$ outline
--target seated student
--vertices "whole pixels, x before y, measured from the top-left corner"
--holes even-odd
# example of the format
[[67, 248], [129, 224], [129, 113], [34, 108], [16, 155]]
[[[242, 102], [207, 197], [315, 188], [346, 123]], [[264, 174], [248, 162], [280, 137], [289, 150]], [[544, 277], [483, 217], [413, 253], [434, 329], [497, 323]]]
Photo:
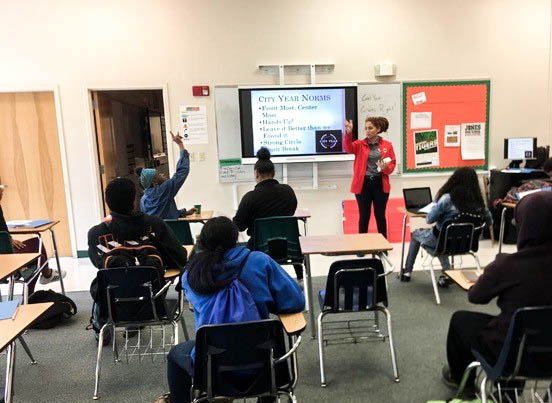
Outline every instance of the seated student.
[[[39, 237], [34, 237], [23, 241], [21, 241], [11, 238], [12, 247], [16, 253], [34, 253], [38, 252], [39, 246]], [[40, 284], [47, 284], [53, 281], [59, 281], [59, 274], [48, 267], [46, 250], [42, 244], [41, 253], [41, 266], [46, 260], [46, 264], [42, 270], [40, 277]], [[20, 270], [21, 276], [25, 279], [30, 278], [35, 273], [36, 265], [34, 265], [28, 268]], [[0, 232], [5, 232], [10, 233], [3, 215], [3, 211], [0, 204]], [[36, 283], [36, 278], [28, 284], [28, 289], [29, 295], [33, 293]], [[0, 186], [0, 203], [3, 196], [4, 188]], [[61, 273], [64, 279], [66, 275], [66, 270], [61, 270]]]
[[[436, 235], [441, 228], [445, 221], [452, 219], [456, 214], [463, 213], [477, 214], [484, 216], [486, 225], [490, 225], [492, 221], [490, 213], [485, 206], [479, 185], [477, 175], [473, 169], [468, 167], [464, 167], [456, 170], [443, 186], [439, 190], [436, 197], [436, 203], [427, 215], [426, 219], [427, 223], [435, 223], [434, 228], [428, 228], [418, 229], [413, 232], [406, 261], [405, 267], [401, 276], [401, 281], [406, 282], [410, 281], [410, 277], [412, 272], [417, 254], [421, 245], [431, 248], [436, 248], [438, 239]], [[450, 264], [448, 258], [443, 256], [438, 256], [443, 270], [450, 269]]]
[[[247, 244], [248, 249], [253, 249], [254, 245], [254, 223], [256, 219], [277, 216], [290, 216], [294, 215], [297, 205], [297, 199], [293, 190], [289, 185], [279, 183], [274, 177], [275, 173], [275, 169], [274, 165], [270, 159], [270, 151], [266, 148], [262, 147], [257, 153], [258, 160], [255, 164], [254, 168], [255, 180], [257, 184], [254, 189], [243, 196], [233, 221], [241, 231], [247, 230], [247, 233], [250, 237]], [[296, 273], [297, 280], [301, 282], [303, 277], [302, 265], [294, 265]]]
[[507, 193], [505, 197], [494, 200], [492, 204], [495, 208], [501, 203], [507, 202], [510, 203], [517, 203], [519, 200], [518, 193], [539, 189], [552, 186], [552, 158], [548, 158], [543, 165], [543, 170], [548, 176], [548, 178], [540, 179], [533, 179], [525, 181], [519, 186], [511, 188]]
[[116, 178], [107, 185], [105, 192], [105, 200], [111, 212], [111, 221], [103, 222], [91, 228], [88, 233], [88, 254], [95, 267], [102, 268], [102, 260], [97, 246], [100, 242], [100, 237], [109, 234], [113, 234], [114, 240], [121, 244], [131, 240], [136, 240], [152, 232], [157, 240], [162, 246], [168, 256], [163, 256], [163, 250], [159, 251], [164, 262], [173, 261], [183, 268], [187, 262], [187, 252], [178, 241], [170, 229], [163, 220], [158, 217], [135, 211], [134, 201], [136, 190], [134, 183], [128, 178]]
[[[110, 220], [105, 221], [91, 228], [88, 233], [88, 254], [91, 261], [98, 270], [102, 268], [102, 258], [97, 247], [101, 242], [100, 238], [106, 235], [111, 234], [116, 242], [124, 245], [126, 241], [135, 241], [148, 234], [154, 233], [157, 244], [158, 250], [165, 265], [181, 266], [176, 268], [182, 269], [187, 264], [187, 252], [178, 241], [174, 234], [161, 218], [135, 211], [135, 200], [136, 188], [134, 183], [129, 178], [116, 178], [107, 185], [105, 192], [105, 200], [111, 212]], [[95, 331], [96, 340], [99, 340], [99, 331], [104, 322], [100, 316], [99, 309], [96, 303], [92, 315], [92, 326]], [[90, 290], [93, 299], [95, 299], [97, 291], [97, 283], [95, 278], [91, 285]], [[111, 335], [107, 334], [104, 345], [108, 345]]]
[[[261, 319], [267, 319], [270, 314], [301, 312], [304, 308], [305, 301], [300, 287], [278, 264], [267, 255], [261, 252], [251, 252], [243, 246], [237, 246], [238, 228], [227, 217], [218, 217], [210, 220], [204, 225], [199, 237], [200, 251], [192, 257], [182, 278], [182, 284], [187, 299], [194, 305], [195, 326], [196, 330], [206, 323], [211, 313], [218, 290], [230, 284], [232, 277], [244, 263], [239, 279], [251, 295]], [[193, 374], [193, 349], [196, 343], [192, 340], [180, 344], [172, 348], [168, 356], [168, 379], [170, 394], [159, 398], [156, 402], [186, 403], [190, 401], [190, 390]]]
[[[486, 304], [496, 297], [501, 313], [497, 316], [476, 312], [458, 311], [453, 314], [450, 322], [447, 339], [447, 350], [448, 366], [443, 367], [443, 382], [452, 387], [457, 387], [465, 369], [475, 359], [470, 349], [474, 346], [488, 357], [491, 362], [499, 356], [511, 319], [515, 311], [521, 307], [552, 305], [552, 227], [552, 192], [541, 192], [526, 196], [520, 201], [515, 210], [515, 217], [518, 229], [517, 252], [510, 254], [502, 253], [497, 255], [494, 261], [488, 265], [476, 283], [469, 289], [468, 298], [471, 303]], [[473, 376], [469, 383], [473, 385]]]
[[176, 136], [170, 131], [173, 141], [180, 147], [180, 157], [177, 164], [176, 171], [172, 178], [167, 179], [165, 175], [152, 168], [137, 168], [136, 172], [140, 179], [140, 183], [144, 190], [140, 203], [140, 210], [146, 214], [154, 215], [164, 219], [174, 219], [195, 213], [195, 209], [185, 210], [187, 209], [178, 210], [174, 198], [184, 183], [189, 173], [190, 168], [189, 153], [185, 150], [181, 136], [177, 132]]

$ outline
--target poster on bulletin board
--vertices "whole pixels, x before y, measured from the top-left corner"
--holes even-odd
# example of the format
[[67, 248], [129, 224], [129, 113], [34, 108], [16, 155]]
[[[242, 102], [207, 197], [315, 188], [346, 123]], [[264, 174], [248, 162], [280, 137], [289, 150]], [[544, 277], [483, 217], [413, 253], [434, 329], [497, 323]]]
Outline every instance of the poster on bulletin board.
[[412, 82], [403, 82], [403, 173], [452, 171], [459, 167], [469, 166], [475, 169], [488, 169], [490, 84], [489, 80], [472, 81]]

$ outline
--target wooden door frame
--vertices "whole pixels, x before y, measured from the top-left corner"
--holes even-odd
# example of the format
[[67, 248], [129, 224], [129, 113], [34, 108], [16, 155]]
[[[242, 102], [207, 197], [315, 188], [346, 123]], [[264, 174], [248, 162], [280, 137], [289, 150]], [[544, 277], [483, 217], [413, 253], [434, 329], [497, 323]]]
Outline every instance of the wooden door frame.
[[[168, 83], [163, 84], [116, 86], [118, 85], [85, 85], [84, 90], [85, 105], [86, 111], [85, 116], [88, 135], [88, 142], [89, 152], [92, 158], [90, 159], [91, 163], [90, 169], [92, 173], [93, 181], [96, 185], [93, 190], [93, 196], [97, 222], [103, 221], [103, 206], [101, 178], [99, 172], [98, 146], [96, 136], [93, 104], [91, 95], [92, 91], [135, 90], [161, 90], [162, 92], [166, 132], [167, 145], [174, 143], [169, 138], [169, 132], [171, 130], [171, 124], [169, 102]], [[169, 165], [169, 171], [171, 175], [174, 174], [176, 157], [174, 155], [174, 149], [172, 145], [167, 150]]]
[[21, 93], [44, 92], [53, 92], [54, 96], [54, 103], [55, 109], [59, 144], [64, 186], [66, 204], [72, 257], [77, 258], [77, 242], [75, 225], [75, 221], [70, 183], [70, 177], [68, 167], [68, 161], [65, 141], [65, 137], [61, 105], [59, 84], [54, 85], [40, 86], [19, 86], [12, 88], [0, 87], [0, 93]]

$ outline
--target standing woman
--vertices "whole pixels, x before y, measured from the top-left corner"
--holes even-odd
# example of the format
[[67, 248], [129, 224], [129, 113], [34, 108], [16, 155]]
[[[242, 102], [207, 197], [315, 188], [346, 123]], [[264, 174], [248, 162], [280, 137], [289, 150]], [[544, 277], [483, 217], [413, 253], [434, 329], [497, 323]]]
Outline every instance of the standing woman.
[[352, 141], [353, 124], [352, 120], [345, 121], [344, 149], [348, 153], [355, 154], [353, 169], [353, 178], [350, 191], [355, 194], [359, 211], [359, 233], [367, 233], [372, 203], [374, 206], [374, 213], [377, 224], [378, 232], [387, 238], [387, 227], [385, 213], [390, 190], [389, 176], [394, 170], [396, 163], [395, 153], [391, 142], [383, 139], [379, 134], [388, 130], [389, 122], [385, 117], [367, 117], [365, 123], [366, 139]]

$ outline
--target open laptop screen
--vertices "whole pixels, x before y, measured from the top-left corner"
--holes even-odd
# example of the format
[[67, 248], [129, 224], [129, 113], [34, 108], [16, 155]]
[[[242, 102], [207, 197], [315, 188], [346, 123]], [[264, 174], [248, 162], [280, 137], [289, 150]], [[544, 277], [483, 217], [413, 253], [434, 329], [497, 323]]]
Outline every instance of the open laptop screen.
[[417, 188], [403, 189], [403, 193], [405, 204], [406, 210], [417, 210], [427, 205], [433, 201], [432, 199], [431, 190], [429, 187], [425, 187], [421, 188]]

